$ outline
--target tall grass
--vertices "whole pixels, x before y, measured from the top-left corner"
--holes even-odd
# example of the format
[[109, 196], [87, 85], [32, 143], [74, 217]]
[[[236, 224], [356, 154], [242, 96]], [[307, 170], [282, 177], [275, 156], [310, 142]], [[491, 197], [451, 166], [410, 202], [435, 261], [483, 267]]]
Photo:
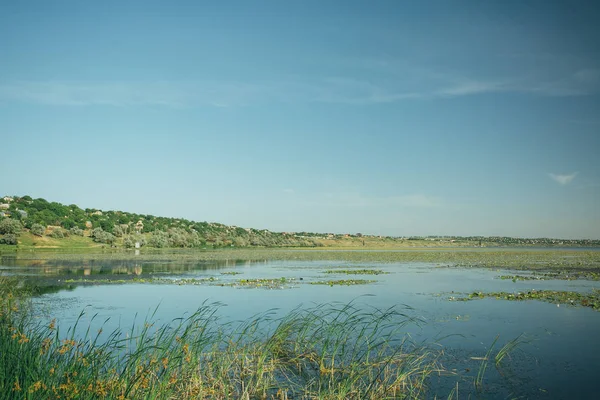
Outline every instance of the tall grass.
[[437, 371], [437, 353], [413, 344], [402, 332], [403, 326], [414, 322], [409, 316], [394, 308], [384, 310], [359, 308], [352, 304], [316, 306], [295, 310], [280, 318], [273, 313], [260, 314], [240, 323], [223, 323], [217, 316], [219, 304], [204, 304], [191, 316], [174, 320], [169, 324], [157, 326], [148, 321], [125, 332], [119, 329], [109, 332], [87, 330], [82, 335], [76, 325], [61, 333], [53, 321], [48, 325], [36, 324], [27, 305], [27, 294], [19, 291], [15, 281], [0, 276], [0, 399], [24, 398], [29, 399], [179, 399], [183, 398], [252, 399], [352, 399], [421, 398], [426, 396], [428, 377]]

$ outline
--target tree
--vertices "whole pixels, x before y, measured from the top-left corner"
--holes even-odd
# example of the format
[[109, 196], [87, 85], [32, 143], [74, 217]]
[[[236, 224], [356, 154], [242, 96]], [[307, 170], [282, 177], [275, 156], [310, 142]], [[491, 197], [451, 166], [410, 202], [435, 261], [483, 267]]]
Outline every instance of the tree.
[[31, 226], [30, 231], [33, 235], [40, 236], [40, 237], [44, 235], [45, 229], [41, 224], [35, 223]]
[[0, 223], [0, 234], [13, 234], [13, 235], [17, 234], [21, 232], [22, 226], [21, 222], [15, 219], [8, 218], [4, 218]]
[[105, 219], [104, 219], [100, 221], [100, 226], [104, 231], [112, 233], [112, 232], [114, 228], [114, 224], [111, 220]]
[[67, 219], [66, 219], [61, 223], [62, 227], [66, 229], [70, 229], [76, 226], [76, 225], [75, 221], [69, 218]]

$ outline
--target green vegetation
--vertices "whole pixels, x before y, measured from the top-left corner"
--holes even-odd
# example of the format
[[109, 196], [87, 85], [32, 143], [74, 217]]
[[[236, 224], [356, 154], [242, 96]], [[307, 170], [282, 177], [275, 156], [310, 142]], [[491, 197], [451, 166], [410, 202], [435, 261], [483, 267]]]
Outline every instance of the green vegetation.
[[132, 277], [124, 279], [90, 278], [67, 279], [63, 282], [66, 284], [127, 284], [133, 283], [146, 284], [159, 284], [184, 285], [199, 285], [205, 283], [218, 281], [218, 279], [214, 277], [204, 278], [181, 278], [177, 279], [159, 278], [149, 278]]
[[234, 282], [230, 283], [222, 283], [218, 286], [226, 286], [237, 287], [252, 288], [279, 289], [290, 288], [292, 284], [296, 281], [294, 278], [288, 278], [282, 277], [274, 279], [267, 278], [245, 279], [238, 280]]
[[377, 281], [372, 280], [358, 279], [348, 279], [344, 280], [334, 280], [320, 281], [316, 281], [310, 282], [310, 284], [315, 285], [343, 286], [360, 285], [368, 284], [376, 282]]
[[600, 280], [600, 272], [594, 271], [574, 271], [559, 271], [537, 272], [530, 275], [503, 275], [498, 277], [498, 279], [507, 280], [511, 280], [514, 282], [518, 281], [537, 280], [591, 280], [595, 281]]
[[388, 272], [384, 272], [383, 270], [369, 269], [330, 269], [332, 270], [327, 270], [322, 273], [331, 274], [337, 274], [358, 275], [373, 275], [388, 274]]
[[[81, 247], [81, 242], [72, 240], [72, 236], [82, 236], [89, 238], [88, 247], [95, 247], [94, 242], [109, 247], [134, 247], [137, 242], [141, 248], [146, 245], [155, 248], [195, 248], [206, 249], [232, 247], [340, 247], [352, 249], [442, 248], [524, 246], [560, 247], [565, 246], [600, 246], [600, 240], [573, 240], [540, 238], [532, 239], [501, 237], [460, 237], [456, 236], [392, 237], [371, 235], [300, 232], [272, 232], [266, 229], [243, 228], [211, 222], [200, 222], [179, 218], [169, 218], [119, 211], [107, 211], [90, 208], [83, 209], [74, 204], [66, 205], [40, 198], [34, 199], [29, 196], [6, 196], [0, 200], [0, 245], [19, 245], [19, 249], [26, 249], [31, 246], [38, 248], [56, 248]], [[35, 241], [27, 236], [62, 238], [62, 243], [49, 243], [45, 241]]]
[[[94, 242], [111, 247], [134, 247], [136, 242], [142, 247], [146, 245], [156, 248], [196, 248], [245, 247], [312, 247], [321, 246], [319, 242], [309, 237], [284, 233], [276, 233], [268, 230], [248, 229], [216, 223], [198, 222], [180, 218], [169, 218], [118, 211], [104, 211], [96, 209], [82, 209], [75, 205], [66, 205], [41, 199], [33, 199], [29, 196], [14, 197], [6, 204], [10, 207], [0, 217], [0, 242], [13, 245], [18, 244], [15, 238], [25, 226], [27, 235], [63, 239], [67, 242], [59, 245], [30, 239], [21, 240], [20, 246], [26, 248], [31, 242], [36, 247], [69, 247], [70, 235], [90, 237]], [[89, 247], [94, 246], [89, 240]]]
[[600, 290], [594, 289], [589, 293], [584, 293], [569, 291], [539, 290], [533, 290], [525, 292], [510, 293], [508, 292], [491, 292], [487, 293], [481, 292], [473, 292], [466, 296], [453, 296], [449, 300], [458, 301], [464, 301], [488, 298], [492, 298], [500, 300], [518, 301], [529, 300], [537, 300], [552, 303], [559, 305], [563, 304], [577, 306], [589, 307], [600, 312]]
[[269, 313], [250, 318], [241, 324], [223, 323], [216, 315], [219, 305], [205, 303], [191, 317], [175, 319], [169, 326], [154, 326], [151, 320], [128, 331], [117, 330], [110, 332], [86, 330], [82, 338], [76, 334], [77, 323], [65, 333], [53, 321], [48, 325], [36, 324], [34, 316], [29, 313], [25, 296], [17, 290], [17, 281], [0, 280], [0, 399], [26, 398], [73, 399], [272, 398], [276, 399], [303, 398], [349, 399], [426, 398], [428, 378], [439, 371], [438, 358], [440, 353], [414, 344], [401, 332], [404, 326], [414, 321], [396, 309], [359, 309], [351, 305], [332, 305], [296, 310], [280, 318], [273, 318]]

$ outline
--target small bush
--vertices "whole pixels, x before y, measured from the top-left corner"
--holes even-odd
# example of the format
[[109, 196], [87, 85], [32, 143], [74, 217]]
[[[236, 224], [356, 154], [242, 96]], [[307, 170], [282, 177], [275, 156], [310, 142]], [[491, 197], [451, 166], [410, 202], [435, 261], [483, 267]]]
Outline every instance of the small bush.
[[112, 234], [103, 230], [102, 228], [96, 228], [92, 230], [91, 236], [95, 242], [104, 243], [112, 245], [116, 242], [116, 237]]
[[0, 244], [14, 245], [18, 245], [17, 236], [13, 234], [6, 234], [2, 236], [0, 236]]
[[44, 235], [45, 229], [42, 225], [38, 223], [35, 223], [31, 226], [30, 231], [33, 235], [40, 236], [40, 237]]
[[166, 232], [160, 231], [155, 231], [152, 235], [148, 242], [149, 246], [159, 248], [168, 247], [169, 245], [169, 236]]
[[124, 234], [124, 232], [121, 226], [119, 225], [115, 225], [113, 229], [113, 234], [117, 237], [122, 237]]
[[140, 234], [131, 234], [133, 235], [128, 235], [124, 237], [123, 243], [124, 247], [128, 248], [132, 248], [135, 247], [136, 242], [140, 244], [140, 248], [146, 245], [146, 241], [144, 237]]
[[61, 228], [56, 228], [51, 232], [49, 236], [56, 239], [61, 239], [65, 237], [66, 231], [65, 231]]
[[7, 218], [5, 218], [0, 221], [0, 234], [17, 234], [21, 232], [22, 226], [21, 222], [15, 219]]
[[70, 234], [77, 236], [82, 236], [84, 235], [84, 231], [78, 227], [74, 227], [69, 230]]

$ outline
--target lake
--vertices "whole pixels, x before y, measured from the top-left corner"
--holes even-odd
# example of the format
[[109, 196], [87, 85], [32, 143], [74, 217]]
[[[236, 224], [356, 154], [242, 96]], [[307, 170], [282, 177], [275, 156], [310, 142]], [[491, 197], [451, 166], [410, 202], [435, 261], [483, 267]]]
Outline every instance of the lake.
[[[354, 304], [358, 307], [384, 309], [396, 307], [415, 321], [402, 329], [414, 341], [444, 351], [440, 361], [453, 375], [433, 378], [431, 393], [445, 398], [456, 382], [460, 382], [461, 396], [470, 394], [484, 398], [591, 398], [597, 395], [597, 372], [600, 368], [600, 313], [590, 308], [536, 301], [506, 301], [489, 298], [470, 301], [453, 301], [475, 292], [527, 292], [533, 290], [559, 290], [586, 293], [600, 288], [600, 281], [576, 280], [524, 280], [498, 279], [516, 272], [502, 269], [456, 267], [449, 263], [407, 262], [365, 263], [325, 260], [277, 260], [253, 261], [235, 260], [215, 261], [110, 259], [75, 260], [55, 258], [47, 260], [5, 258], [1, 261], [0, 274], [23, 276], [46, 292], [35, 298], [35, 305], [43, 321], [55, 318], [63, 331], [76, 322], [81, 312], [86, 310], [77, 327], [79, 335], [86, 330], [128, 328], [149, 318], [159, 324], [168, 323], [175, 318], [191, 314], [204, 304], [219, 303], [217, 314], [225, 321], [244, 321], [257, 314], [269, 312], [274, 316], [281, 316], [297, 308], [325, 304]], [[484, 393], [476, 392], [471, 382], [491, 346], [498, 349], [517, 337], [521, 342], [497, 368], [491, 362], [484, 380]], [[378, 271], [380, 274], [348, 274], [358, 270]], [[357, 280], [373, 281], [355, 284]]]

